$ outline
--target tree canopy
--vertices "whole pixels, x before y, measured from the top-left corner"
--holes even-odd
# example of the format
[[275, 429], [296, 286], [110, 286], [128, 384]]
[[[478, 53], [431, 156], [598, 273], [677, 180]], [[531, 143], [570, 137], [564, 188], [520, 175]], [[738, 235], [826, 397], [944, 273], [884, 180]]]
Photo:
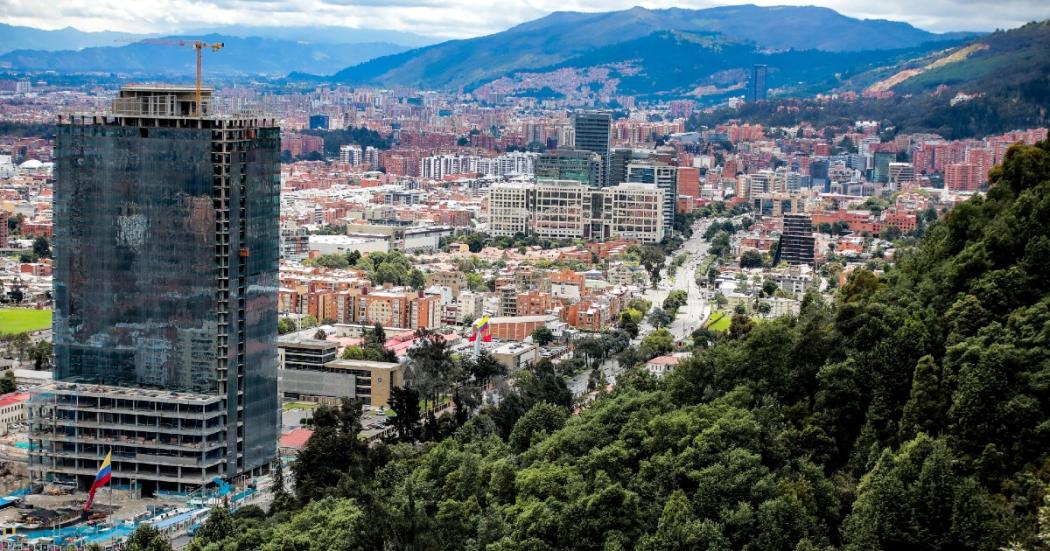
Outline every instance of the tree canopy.
[[[832, 302], [808, 293], [798, 316], [753, 323], [746, 319], [726, 335], [709, 335], [661, 381], [636, 368], [620, 376], [615, 389], [570, 417], [571, 395], [548, 360], [518, 374], [497, 403], [479, 407], [476, 415], [431, 444], [363, 446], [356, 437], [357, 417], [321, 408], [314, 417], [319, 429], [293, 468], [301, 509], [259, 519], [236, 519], [233, 534], [214, 544], [215, 549], [269, 548], [320, 549], [483, 549], [495, 551], [554, 549], [690, 549], [809, 550], [1045, 548], [1047, 486], [1050, 481], [1050, 211], [1050, 141], [1034, 147], [1012, 146], [1002, 167], [993, 170], [991, 191], [955, 207], [881, 276], [858, 269]], [[656, 331], [641, 342], [653, 354], [675, 346], [666, 331]], [[436, 365], [445, 361], [428, 350]]]

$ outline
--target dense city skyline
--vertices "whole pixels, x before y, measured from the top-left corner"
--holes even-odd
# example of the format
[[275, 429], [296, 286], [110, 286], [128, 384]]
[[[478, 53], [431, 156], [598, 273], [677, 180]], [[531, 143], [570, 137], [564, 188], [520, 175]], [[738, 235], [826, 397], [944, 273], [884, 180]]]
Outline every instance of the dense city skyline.
[[[0, 0], [0, 20], [168, 33], [206, 26], [216, 35], [161, 37], [0, 26], [0, 204], [0, 547], [185, 551], [576, 551], [1047, 551], [1050, 529], [1050, 22], [1044, 1], [824, 1], [823, 7], [734, 5], [690, 10], [617, 2], [540, 0], [491, 6], [478, 0], [257, 0], [61, 1], [46, 7]], [[474, 36], [528, 20], [508, 31], [425, 46], [426, 36]], [[321, 23], [365, 28], [351, 33], [309, 26]], [[335, 43], [372, 39], [408, 40], [401, 43]]]

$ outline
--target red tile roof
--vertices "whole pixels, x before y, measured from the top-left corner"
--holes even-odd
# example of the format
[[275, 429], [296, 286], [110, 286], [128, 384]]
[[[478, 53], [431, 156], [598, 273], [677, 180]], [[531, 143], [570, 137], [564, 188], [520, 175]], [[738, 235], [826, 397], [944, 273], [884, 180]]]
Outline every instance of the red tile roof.
[[279, 447], [284, 448], [303, 449], [312, 435], [314, 431], [304, 428], [296, 428], [286, 433], [282, 434], [279, 440]]

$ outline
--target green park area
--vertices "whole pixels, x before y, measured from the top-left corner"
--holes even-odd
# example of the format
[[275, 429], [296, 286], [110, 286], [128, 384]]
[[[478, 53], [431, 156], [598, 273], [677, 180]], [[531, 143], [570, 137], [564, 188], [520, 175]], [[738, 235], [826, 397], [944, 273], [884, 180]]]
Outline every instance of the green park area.
[[731, 324], [731, 316], [723, 312], [714, 312], [712, 315], [710, 320], [706, 326], [708, 330], [716, 332], [727, 332]]
[[299, 409], [304, 410], [314, 410], [318, 408], [319, 404], [312, 402], [289, 402], [282, 405], [285, 412]]
[[15, 334], [25, 332], [31, 332], [49, 328], [51, 326], [52, 314], [51, 310], [43, 310], [12, 308], [0, 309], [0, 334]]

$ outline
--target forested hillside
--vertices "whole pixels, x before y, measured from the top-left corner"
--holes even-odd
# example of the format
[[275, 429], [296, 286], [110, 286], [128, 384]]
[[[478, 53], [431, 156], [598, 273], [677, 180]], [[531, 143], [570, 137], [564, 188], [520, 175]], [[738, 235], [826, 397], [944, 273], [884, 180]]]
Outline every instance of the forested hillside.
[[279, 496], [268, 516], [255, 509], [214, 514], [191, 545], [208, 549], [644, 550], [997, 549], [1013, 544], [1020, 549], [1047, 549], [1050, 519], [1039, 522], [1050, 470], [1050, 140], [1033, 147], [1014, 146], [993, 174], [990, 193], [957, 206], [886, 274], [855, 271], [832, 304], [809, 296], [799, 317], [755, 324], [739, 317], [725, 336], [696, 335], [695, 356], [662, 382], [635, 371], [583, 413], [570, 418], [565, 388], [547, 367], [525, 374], [499, 407], [488, 406], [441, 441], [421, 445], [402, 443], [368, 448], [358, 441], [354, 408], [317, 413], [317, 432], [295, 468], [297, 496]]

